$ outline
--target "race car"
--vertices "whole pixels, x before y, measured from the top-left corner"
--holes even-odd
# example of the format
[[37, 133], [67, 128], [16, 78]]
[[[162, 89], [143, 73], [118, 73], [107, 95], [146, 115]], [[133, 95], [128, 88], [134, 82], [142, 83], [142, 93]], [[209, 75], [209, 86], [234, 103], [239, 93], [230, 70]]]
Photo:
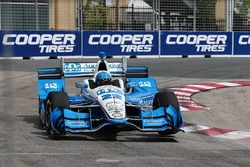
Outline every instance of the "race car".
[[[176, 95], [172, 92], [162, 92], [158, 90], [155, 78], [148, 78], [148, 68], [144, 66], [127, 66], [127, 59], [123, 57], [121, 62], [114, 62], [108, 63], [105, 58], [105, 53], [101, 52], [99, 56], [100, 60], [96, 63], [70, 62], [61, 61], [61, 66], [56, 68], [46, 68], [38, 69], [38, 86], [39, 108], [39, 115], [42, 125], [46, 130], [49, 137], [59, 137], [64, 136], [70, 133], [75, 134], [88, 134], [98, 132], [102, 132], [107, 139], [111, 140], [115, 140], [118, 133], [123, 130], [133, 129], [145, 132], [157, 132], [161, 135], [167, 135], [174, 134], [180, 131], [183, 123], [182, 117]], [[65, 79], [74, 77], [80, 79], [75, 83], [75, 87], [80, 89], [78, 94], [71, 94], [67, 91]]]

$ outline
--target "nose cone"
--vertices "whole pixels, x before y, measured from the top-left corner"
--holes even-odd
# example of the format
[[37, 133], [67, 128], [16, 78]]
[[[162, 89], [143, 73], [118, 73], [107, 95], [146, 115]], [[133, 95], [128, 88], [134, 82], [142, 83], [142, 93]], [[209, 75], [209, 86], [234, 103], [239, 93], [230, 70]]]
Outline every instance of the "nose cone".
[[[114, 94], [107, 93], [102, 95], [101, 94], [98, 98], [98, 101], [101, 106], [111, 119], [124, 119], [126, 118], [125, 105], [124, 98], [123, 96]], [[117, 98], [118, 97], [120, 98]]]

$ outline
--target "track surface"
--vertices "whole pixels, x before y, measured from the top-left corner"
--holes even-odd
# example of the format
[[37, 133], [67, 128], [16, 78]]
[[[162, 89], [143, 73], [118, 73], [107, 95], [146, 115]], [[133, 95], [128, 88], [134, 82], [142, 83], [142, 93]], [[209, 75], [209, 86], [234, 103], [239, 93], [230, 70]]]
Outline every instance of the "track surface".
[[[39, 124], [37, 108], [37, 83], [36, 68], [43, 67], [52, 67], [58, 64], [58, 60], [0, 60], [0, 167], [19, 167], [34, 166], [39, 167], [62, 166], [103, 166], [165, 166], [250, 166], [250, 142], [246, 142], [215, 138], [207, 136], [189, 133], [184, 134], [180, 133], [171, 137], [159, 137], [154, 133], [126, 132], [120, 133], [116, 142], [101, 141], [97, 139], [84, 136], [71, 137], [56, 141], [49, 140], [44, 130], [42, 130]], [[129, 64], [137, 65], [142, 64], [149, 66], [150, 70], [150, 75], [158, 78], [158, 85], [163, 88], [203, 82], [219, 81], [250, 80], [250, 59], [243, 58], [237, 59], [236, 58], [198, 59], [163, 59], [131, 60]], [[250, 107], [249, 103], [250, 95], [250, 87], [244, 87], [242, 88], [231, 88], [211, 91], [197, 94], [192, 98], [198, 102], [213, 108], [207, 111], [201, 111], [187, 112], [183, 113], [186, 122], [202, 125], [215, 127], [250, 131]], [[93, 61], [89, 59], [85, 61]]]

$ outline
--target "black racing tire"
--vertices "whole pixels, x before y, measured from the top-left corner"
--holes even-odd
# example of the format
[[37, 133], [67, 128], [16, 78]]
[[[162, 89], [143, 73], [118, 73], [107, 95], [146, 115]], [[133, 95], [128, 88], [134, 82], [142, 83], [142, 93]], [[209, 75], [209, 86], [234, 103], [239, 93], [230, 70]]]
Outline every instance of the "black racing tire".
[[50, 93], [49, 94], [46, 103], [46, 114], [45, 125], [47, 133], [49, 137], [49, 138], [54, 139], [61, 135], [58, 134], [55, 134], [52, 130], [50, 118], [50, 116], [54, 108], [58, 107], [65, 108], [69, 108], [69, 100], [68, 95], [64, 92], [52, 92]]
[[52, 111], [51, 102], [49, 98], [46, 103], [46, 113], [45, 118], [46, 116], [45, 121], [45, 125], [46, 131], [48, 136], [50, 137], [50, 135], [54, 135], [53, 134], [51, 126], [50, 116]]
[[50, 100], [51, 104], [52, 109], [53, 108], [58, 107], [65, 108], [69, 108], [69, 98], [67, 94], [68, 93], [62, 92], [50, 92], [48, 96], [47, 100]]
[[[168, 107], [170, 105], [175, 108], [176, 112], [180, 112], [179, 109], [179, 105], [178, 100], [176, 96], [173, 92], [157, 92], [155, 96], [153, 102], [153, 108], [154, 110], [160, 107]], [[174, 134], [175, 131], [172, 129], [168, 129], [164, 131], [160, 131], [157, 133], [161, 136], [167, 136], [173, 134]]]
[[179, 111], [179, 105], [177, 97], [173, 92], [160, 92], [156, 93], [154, 98], [153, 101], [153, 110], [154, 110], [160, 107], [168, 107], [169, 105], [173, 106], [176, 110], [177, 111]]
[[[42, 122], [45, 121], [46, 118], [46, 114], [44, 114], [43, 118], [41, 118], [41, 111], [39, 110], [39, 124], [43, 130], [46, 130], [46, 125], [45, 122]], [[44, 100], [42, 105], [44, 105], [46, 107], [46, 102]], [[42, 121], [42, 120], [44, 120]]]

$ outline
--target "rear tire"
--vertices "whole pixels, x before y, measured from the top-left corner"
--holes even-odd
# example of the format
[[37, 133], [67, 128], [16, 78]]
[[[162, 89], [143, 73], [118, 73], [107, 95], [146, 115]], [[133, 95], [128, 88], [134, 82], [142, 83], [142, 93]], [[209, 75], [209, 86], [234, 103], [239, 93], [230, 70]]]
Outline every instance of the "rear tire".
[[50, 139], [54, 139], [61, 135], [62, 134], [59, 134], [55, 133], [53, 129], [52, 130], [51, 113], [52, 113], [54, 108], [59, 107], [63, 109], [65, 108], [69, 108], [69, 102], [68, 95], [64, 92], [53, 92], [49, 93], [46, 103], [46, 114], [45, 125], [47, 133]]

